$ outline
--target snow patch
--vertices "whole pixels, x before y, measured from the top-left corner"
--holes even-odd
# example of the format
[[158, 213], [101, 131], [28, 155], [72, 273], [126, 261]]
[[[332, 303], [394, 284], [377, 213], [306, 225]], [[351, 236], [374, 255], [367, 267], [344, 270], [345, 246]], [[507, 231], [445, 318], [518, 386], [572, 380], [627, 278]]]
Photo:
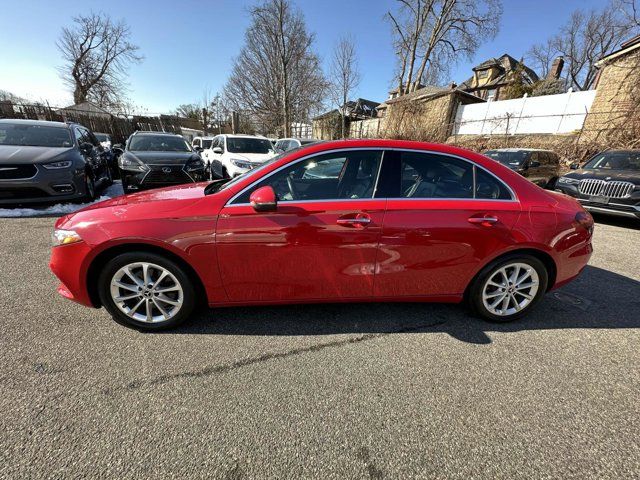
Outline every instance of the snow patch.
[[0, 208], [0, 217], [8, 218], [25, 217], [52, 216], [60, 216], [72, 213], [91, 204], [100, 202], [118, 196], [123, 195], [123, 191], [121, 181], [116, 180], [114, 183], [103, 191], [102, 195], [93, 202], [83, 204], [75, 203], [62, 203], [44, 207], [28, 208]]

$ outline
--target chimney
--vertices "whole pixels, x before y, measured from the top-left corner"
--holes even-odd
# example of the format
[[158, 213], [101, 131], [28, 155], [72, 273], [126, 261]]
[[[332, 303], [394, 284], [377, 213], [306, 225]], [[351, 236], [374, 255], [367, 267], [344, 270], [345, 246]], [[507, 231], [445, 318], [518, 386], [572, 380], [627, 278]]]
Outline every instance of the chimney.
[[556, 57], [553, 62], [547, 76], [547, 79], [559, 79], [564, 65], [564, 61], [563, 57]]
[[451, 82], [449, 86], [451, 90], [455, 90], [457, 88], [457, 84], [455, 82]]

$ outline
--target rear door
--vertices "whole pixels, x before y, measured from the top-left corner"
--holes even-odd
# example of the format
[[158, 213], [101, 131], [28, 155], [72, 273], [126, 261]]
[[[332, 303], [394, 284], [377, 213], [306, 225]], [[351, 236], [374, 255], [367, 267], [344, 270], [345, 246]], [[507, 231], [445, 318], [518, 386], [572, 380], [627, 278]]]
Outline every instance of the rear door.
[[506, 185], [487, 171], [465, 159], [433, 152], [396, 151], [386, 156], [381, 176], [385, 181], [377, 194], [389, 196], [382, 232], [377, 263], [374, 293], [376, 297], [444, 297], [461, 294], [475, 271], [493, 252], [512, 243], [511, 229], [520, 214], [520, 204]]
[[[382, 154], [381, 149], [365, 150], [344, 150], [307, 157], [285, 167], [253, 185], [231, 200], [220, 212], [216, 232], [216, 248], [221, 274], [229, 300], [235, 302], [269, 302], [361, 298], [370, 298], [373, 294], [375, 263], [384, 214], [386, 200], [373, 197]], [[251, 191], [266, 185], [272, 186], [278, 197], [277, 211], [257, 212], [248, 204]]]

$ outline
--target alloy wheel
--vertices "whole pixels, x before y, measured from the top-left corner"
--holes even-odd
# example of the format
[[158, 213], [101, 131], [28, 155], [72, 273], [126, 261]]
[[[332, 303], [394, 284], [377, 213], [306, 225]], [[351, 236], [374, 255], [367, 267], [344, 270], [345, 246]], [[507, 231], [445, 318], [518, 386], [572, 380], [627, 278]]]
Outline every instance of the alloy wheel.
[[485, 307], [491, 314], [502, 317], [508, 316], [522, 311], [534, 300], [538, 291], [540, 282], [539, 276], [535, 268], [529, 264], [517, 262], [504, 265], [497, 269], [489, 276], [482, 289], [482, 300]]
[[184, 300], [184, 293], [181, 285], [177, 278], [167, 269], [156, 264], [145, 262], [137, 262], [125, 265], [115, 272], [110, 283], [110, 294], [115, 305], [125, 314], [132, 319], [140, 322], [153, 323], [164, 322], [176, 316], [182, 307]]

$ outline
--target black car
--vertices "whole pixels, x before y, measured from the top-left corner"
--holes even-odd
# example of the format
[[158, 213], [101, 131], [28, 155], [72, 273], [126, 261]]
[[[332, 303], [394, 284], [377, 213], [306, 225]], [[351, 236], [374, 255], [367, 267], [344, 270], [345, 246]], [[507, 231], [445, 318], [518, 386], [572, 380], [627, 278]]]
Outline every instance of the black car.
[[507, 148], [501, 149], [489, 150], [483, 154], [499, 162], [517, 172], [542, 188], [553, 189], [560, 174], [561, 170], [559, 157], [556, 153], [547, 150], [520, 148]]
[[[129, 193], [146, 189], [207, 180], [206, 166], [199, 154], [192, 148], [182, 136], [163, 132], [135, 132], [128, 139], [124, 150], [118, 160], [124, 192]], [[114, 147], [114, 151], [119, 151], [118, 147]]]
[[640, 150], [627, 150], [623, 151], [607, 151], [594, 156], [581, 168], [576, 163], [571, 166], [573, 171], [559, 179], [556, 186], [556, 190], [576, 198], [583, 206], [588, 211], [628, 217], [640, 218]]
[[0, 205], [44, 204], [45, 203], [94, 199], [98, 188], [112, 184], [112, 177], [108, 162], [107, 153], [91, 131], [79, 124], [31, 120], [1, 119], [0, 124]]

